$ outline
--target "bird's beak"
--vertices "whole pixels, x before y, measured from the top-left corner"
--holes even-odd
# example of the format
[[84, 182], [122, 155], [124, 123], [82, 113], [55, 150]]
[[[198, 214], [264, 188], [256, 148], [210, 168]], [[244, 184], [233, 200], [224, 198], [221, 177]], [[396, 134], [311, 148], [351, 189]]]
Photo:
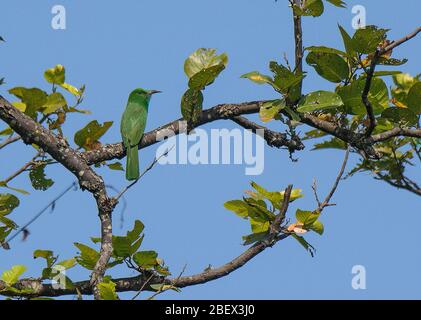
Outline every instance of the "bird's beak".
[[156, 90], [151, 90], [149, 91], [150, 95], [151, 95], [159, 93], [162, 93], [162, 91]]

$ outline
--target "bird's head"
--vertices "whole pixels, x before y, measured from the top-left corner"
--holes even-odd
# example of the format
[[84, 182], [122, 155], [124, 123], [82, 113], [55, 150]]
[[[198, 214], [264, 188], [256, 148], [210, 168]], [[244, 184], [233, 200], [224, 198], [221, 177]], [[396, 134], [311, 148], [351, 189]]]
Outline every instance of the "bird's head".
[[161, 91], [155, 90], [146, 90], [142, 88], [137, 88], [131, 92], [130, 97], [137, 98], [142, 98], [148, 101], [150, 100], [151, 96], [157, 93], [161, 93]]

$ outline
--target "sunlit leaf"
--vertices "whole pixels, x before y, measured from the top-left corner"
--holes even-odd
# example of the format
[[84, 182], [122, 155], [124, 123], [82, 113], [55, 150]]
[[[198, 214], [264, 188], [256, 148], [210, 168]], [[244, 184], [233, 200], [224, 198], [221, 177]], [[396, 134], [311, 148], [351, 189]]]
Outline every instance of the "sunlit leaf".
[[9, 214], [17, 207], [18, 207], [20, 203], [19, 199], [15, 196], [11, 194], [5, 193], [7, 194], [0, 194], [0, 216], [4, 216]]
[[56, 66], [52, 68], [45, 71], [44, 76], [47, 81], [48, 82], [53, 84], [62, 85], [65, 81], [65, 70], [64, 66], [60, 65], [56, 65]]
[[232, 211], [239, 216], [243, 218], [249, 217], [248, 216], [248, 211], [249, 207], [244, 201], [240, 200], [233, 200], [225, 202], [224, 207], [228, 210]]
[[108, 130], [112, 126], [113, 122], [106, 122], [101, 126], [96, 119], [88, 124], [82, 129], [76, 132], [74, 139], [75, 143], [80, 147], [82, 147], [87, 150], [91, 150], [96, 148], [99, 142], [99, 140]]
[[386, 33], [389, 31], [384, 29], [379, 29], [378, 27], [370, 25], [364, 28], [358, 29], [355, 33], [352, 39], [353, 47], [356, 51], [360, 53], [367, 54], [374, 52], [377, 48], [386, 38]]
[[89, 270], [93, 270], [100, 256], [99, 252], [83, 244], [79, 243], [74, 243], [74, 244], [80, 251], [80, 255], [76, 257], [78, 264]]
[[136, 264], [140, 267], [146, 269], [152, 268], [158, 264], [157, 261], [158, 254], [154, 251], [140, 251], [133, 255], [133, 259]]
[[276, 118], [281, 110], [285, 108], [285, 102], [282, 100], [275, 100], [264, 103], [260, 109], [259, 114], [259, 116], [262, 122], [268, 122]]
[[184, 70], [189, 79], [190, 79], [195, 75], [201, 71], [209, 68], [215, 66], [221, 65], [226, 66], [228, 62], [228, 57], [225, 53], [218, 55], [216, 53], [216, 49], [212, 49], [200, 48], [190, 55], [188, 59], [186, 59], [184, 66]]
[[4, 271], [2, 274], [1, 278], [8, 286], [12, 286], [14, 284], [18, 281], [20, 276], [25, 272], [27, 268], [25, 266], [21, 265], [15, 265], [9, 270]]
[[342, 107], [343, 103], [341, 97], [337, 94], [333, 92], [321, 91], [317, 91], [307, 95], [301, 99], [297, 108], [297, 111], [302, 112], [311, 112], [319, 110], [323, 110]]
[[57, 92], [53, 93], [47, 97], [47, 100], [43, 107], [44, 107], [43, 111], [42, 112], [47, 115], [55, 112], [59, 109], [64, 107], [68, 104], [67, 103], [65, 99], [61, 93]]
[[[365, 79], [362, 78], [351, 82], [351, 84], [343, 87], [338, 88], [337, 92], [341, 97], [344, 104], [348, 113], [360, 115], [366, 114], [366, 108], [362, 100], [362, 94], [366, 83]], [[375, 114], [379, 114], [385, 109], [389, 106], [389, 96], [388, 89], [385, 83], [382, 79], [378, 78], [374, 78], [372, 81], [368, 98], [372, 105]]]
[[322, 15], [324, 11], [324, 5], [322, 1], [323, 0], [307, 0], [304, 5], [303, 7], [294, 4], [293, 6], [294, 14], [304, 16], [311, 16], [316, 17]]

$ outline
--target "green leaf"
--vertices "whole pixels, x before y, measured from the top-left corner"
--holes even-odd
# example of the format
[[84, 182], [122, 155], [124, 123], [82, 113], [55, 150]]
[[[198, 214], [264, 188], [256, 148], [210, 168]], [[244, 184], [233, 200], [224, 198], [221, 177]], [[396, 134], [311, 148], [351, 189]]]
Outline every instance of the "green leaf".
[[149, 286], [157, 292], [163, 292], [169, 290], [173, 290], [177, 292], [181, 292], [182, 291], [178, 288], [172, 285], [158, 284], [153, 284]]
[[313, 67], [320, 76], [331, 82], [338, 83], [348, 78], [349, 74], [349, 67], [346, 61], [340, 56], [336, 54], [328, 53], [320, 53], [312, 51], [307, 56], [306, 61], [309, 65]]
[[78, 264], [85, 268], [89, 270], [93, 270], [100, 256], [99, 252], [83, 244], [79, 243], [74, 243], [74, 244], [80, 251], [80, 255], [76, 257], [76, 262], [77, 260]]
[[44, 107], [43, 111], [42, 112], [46, 115], [56, 112], [58, 110], [67, 106], [67, 102], [61, 93], [55, 92], [48, 96], [46, 102], [43, 107]]
[[[375, 71], [373, 75], [374, 77], [387, 76], [392, 76], [397, 75], [403, 73], [400, 71], [377, 71], [376, 72]], [[366, 75], [362, 76], [365, 77], [365, 76]]]
[[305, 136], [301, 139], [303, 140], [307, 140], [314, 139], [326, 136], [328, 134], [322, 131], [317, 129], [313, 129], [305, 133]]
[[4, 225], [9, 228], [16, 229], [18, 226], [15, 222], [10, 219], [9, 219], [4, 216], [0, 215], [0, 222]]
[[51, 268], [56, 258], [54, 255], [53, 251], [47, 250], [35, 250], [33, 254], [33, 259], [42, 258], [46, 260], [47, 266], [49, 268]]
[[140, 251], [133, 255], [133, 259], [136, 264], [140, 267], [144, 269], [148, 269], [152, 268], [157, 265], [158, 265], [157, 259], [158, 255], [155, 251]]
[[116, 292], [116, 284], [114, 283], [110, 280], [106, 281], [104, 281], [98, 284], [98, 287], [101, 299], [104, 300], [119, 300], [117, 295]]
[[270, 70], [274, 73], [274, 81], [275, 87], [274, 85], [275, 90], [283, 94], [283, 95], [288, 96], [289, 100], [294, 101], [298, 99], [300, 94], [299, 90], [299, 86], [301, 82], [305, 76], [303, 73], [295, 73], [291, 71], [286, 67], [274, 61], [270, 61], [269, 66]]
[[286, 104], [283, 100], [272, 100], [274, 101], [269, 101], [264, 103], [260, 109], [259, 114], [259, 116], [262, 122], [268, 122], [276, 118], [281, 110], [285, 108]]
[[2, 243], [8, 236], [12, 231], [14, 229], [7, 227], [0, 227], [0, 244], [2, 244]]
[[408, 59], [402, 59], [388, 58], [380, 57], [378, 61], [379, 66], [380, 65], [393, 66], [400, 66], [406, 64], [408, 61]]
[[74, 267], [77, 263], [76, 259], [75, 258], [71, 258], [57, 263], [56, 266], [60, 266], [64, 268], [66, 270]]
[[5, 193], [7, 194], [0, 194], [0, 216], [4, 216], [9, 214], [17, 207], [18, 207], [20, 203], [19, 199], [15, 196], [11, 194]]
[[225, 53], [218, 55], [216, 53], [216, 49], [210, 49], [200, 48], [190, 55], [186, 60], [184, 66], [184, 70], [189, 79], [190, 79], [201, 71], [215, 66], [221, 65], [226, 66], [228, 62], [228, 57]]
[[64, 66], [60, 65], [56, 65], [56, 66], [52, 68], [45, 71], [44, 76], [44, 77], [49, 83], [61, 85], [62, 84], [65, 82], [65, 70]]
[[[365, 79], [361, 78], [351, 82], [351, 84], [344, 87], [338, 88], [337, 92], [341, 97], [347, 111], [349, 114], [366, 115], [366, 108], [362, 100], [362, 94], [364, 90], [365, 84]], [[374, 78], [372, 81], [370, 90], [368, 98], [372, 105], [375, 114], [379, 114], [385, 109], [389, 106], [389, 96], [388, 89], [385, 83], [382, 79], [378, 78]]]
[[163, 267], [163, 266], [158, 265], [154, 267], [154, 270], [158, 273], [163, 276], [168, 276], [172, 274], [170, 273], [168, 268], [167, 267]]
[[388, 108], [384, 110], [382, 114], [382, 118], [385, 118], [397, 124], [406, 125], [412, 126], [417, 124], [419, 120], [418, 121], [418, 116], [410, 109], [405, 109], [393, 107], [392, 108]]
[[269, 221], [273, 221], [275, 217], [273, 213], [268, 210], [267, 210], [265, 202], [262, 200], [257, 200], [250, 198], [244, 198], [244, 200], [249, 206], [249, 216], [250, 218], [255, 220], [255, 221], [264, 223]]
[[143, 241], [144, 237], [144, 236], [143, 234], [140, 238], [133, 243], [132, 244], [130, 250], [130, 254], [132, 255], [137, 252], [141, 245]]
[[82, 96], [83, 94], [83, 90], [77, 88], [67, 83], [64, 83], [59, 86], [61, 87], [78, 98]]
[[54, 183], [54, 181], [46, 178], [44, 170], [45, 170], [46, 164], [41, 164], [43, 165], [37, 165], [33, 167], [32, 168], [29, 174], [29, 175], [33, 188], [37, 190], [41, 190], [44, 191], [50, 188]]
[[322, 15], [324, 11], [324, 5], [322, 1], [323, 0], [307, 0], [304, 6], [302, 7], [299, 6], [294, 4], [293, 7], [294, 14], [302, 16], [310, 16], [317, 17]]
[[188, 89], [184, 94], [181, 101], [181, 112], [184, 119], [189, 123], [196, 124], [199, 120], [202, 112], [203, 106], [203, 95], [201, 91], [190, 89]]
[[418, 82], [413, 85], [409, 91], [407, 99], [407, 104], [409, 109], [411, 110], [417, 115], [421, 114], [421, 82]]
[[[301, 189], [293, 189], [290, 196], [290, 202], [292, 202], [300, 198], [304, 197], [304, 196]], [[285, 193], [285, 191], [280, 192], [283, 200]]]
[[269, 230], [270, 226], [270, 222], [268, 221], [261, 223], [263, 222], [255, 221], [254, 219], [250, 219], [251, 229], [253, 233], [261, 233], [266, 232]]
[[314, 247], [310, 244], [302, 237], [295, 234], [291, 234], [292, 237], [297, 240], [300, 244], [301, 245], [309, 252], [312, 257], [314, 257], [315, 251], [316, 251]]
[[346, 3], [342, 0], [325, 0], [332, 4], [338, 7], [342, 8], [346, 8]]
[[15, 265], [9, 270], [3, 272], [1, 278], [8, 286], [12, 286], [14, 284], [18, 281], [20, 276], [25, 272], [27, 268], [25, 266], [21, 265]]
[[348, 55], [347, 53], [340, 50], [323, 46], [311, 46], [304, 49], [311, 52], [320, 53], [335, 54], [340, 56], [347, 57]]
[[331, 140], [325, 141], [321, 143], [315, 144], [312, 150], [331, 149], [335, 149], [346, 150], [347, 146], [345, 142], [337, 138], [332, 138]]
[[256, 242], [262, 241], [268, 238], [269, 234], [269, 232], [264, 232], [260, 233], [255, 233], [245, 236], [242, 237], [243, 241], [244, 241], [243, 245], [248, 245], [252, 244]]
[[386, 39], [386, 35], [388, 30], [384, 29], [380, 29], [375, 26], [367, 26], [366, 28], [362, 28], [357, 30], [354, 35], [352, 39], [353, 47], [356, 51], [360, 53], [367, 54], [374, 52], [381, 43]]
[[241, 78], [249, 79], [250, 80], [258, 84], [268, 84], [272, 85], [275, 89], [278, 89], [274, 83], [273, 79], [270, 76], [264, 75], [256, 71], [254, 71], [242, 75]]
[[33, 118], [36, 116], [36, 112], [40, 110], [44, 106], [47, 101], [47, 93], [42, 90], [37, 88], [32, 88], [16, 87], [9, 90], [9, 93], [14, 95], [20, 99], [26, 105], [25, 114]]
[[356, 55], [356, 53], [353, 47], [353, 44], [352, 39], [350, 36], [342, 26], [338, 25], [338, 26], [340, 30], [344, 45], [346, 51], [349, 57], [355, 57]]
[[144, 229], [144, 224], [139, 220], [135, 220], [134, 226], [133, 230], [127, 232], [127, 237], [131, 242], [132, 243], [137, 240], [140, 236]]
[[232, 211], [239, 216], [243, 218], [247, 218], [248, 217], [248, 213], [249, 207], [244, 201], [240, 200], [233, 200], [225, 202], [224, 207], [228, 210]]
[[324, 231], [324, 226], [320, 221], [316, 221], [308, 228], [311, 230], [319, 234], [319, 235], [323, 235]]
[[197, 90], [202, 90], [207, 86], [211, 85], [219, 75], [225, 68], [225, 65], [221, 63], [221, 64], [216, 65], [202, 70], [197, 73], [191, 77], [188, 84], [190, 89]]
[[419, 81], [418, 77], [413, 77], [409, 74], [405, 73], [400, 73], [402, 74], [395, 75], [393, 78], [393, 80], [395, 84], [398, 88], [403, 90], [407, 92], [412, 88], [412, 86], [419, 82]]
[[98, 144], [100, 139], [108, 130], [112, 126], [113, 122], [106, 122], [102, 125], [99, 124], [97, 120], [94, 120], [89, 123], [82, 129], [77, 132], [74, 137], [74, 140], [77, 145], [87, 150], [93, 150]]
[[9, 127], [1, 131], [0, 132], [0, 136], [9, 136], [13, 134], [14, 133], [13, 129], [12, 129]]
[[307, 112], [313, 112], [313, 111], [329, 109], [342, 107], [343, 103], [341, 97], [337, 94], [333, 92], [321, 91], [317, 91], [307, 95], [301, 99], [297, 108], [297, 111], [302, 113]]
[[127, 237], [117, 236], [113, 236], [112, 242], [113, 244], [113, 252], [115, 256], [123, 258], [129, 257], [131, 254], [131, 242]]
[[108, 164], [107, 165], [111, 170], [124, 171], [124, 169], [121, 163], [119, 162], [114, 162], [116, 163]]
[[319, 212], [308, 211], [304, 211], [299, 209], [297, 209], [296, 213], [296, 217], [297, 221], [303, 224], [303, 228], [306, 229], [307, 229], [313, 225], [317, 220], [319, 218], [320, 214]]

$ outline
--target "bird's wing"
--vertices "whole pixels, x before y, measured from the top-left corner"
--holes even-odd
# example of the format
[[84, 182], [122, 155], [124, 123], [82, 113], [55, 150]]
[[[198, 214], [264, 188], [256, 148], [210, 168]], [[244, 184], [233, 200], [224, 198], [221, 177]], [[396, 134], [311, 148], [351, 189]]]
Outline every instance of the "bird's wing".
[[130, 146], [134, 146], [139, 144], [145, 130], [147, 117], [147, 110], [143, 107], [136, 103], [131, 103], [129, 102], [123, 115], [121, 123], [121, 132], [123, 139], [123, 141], [126, 147]]

